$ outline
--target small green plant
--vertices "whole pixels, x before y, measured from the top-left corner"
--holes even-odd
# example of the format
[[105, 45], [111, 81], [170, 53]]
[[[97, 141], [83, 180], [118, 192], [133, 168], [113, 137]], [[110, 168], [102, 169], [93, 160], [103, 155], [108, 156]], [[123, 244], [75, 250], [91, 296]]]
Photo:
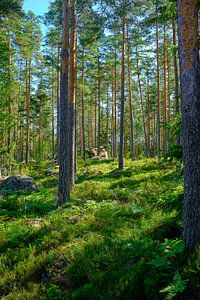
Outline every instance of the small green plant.
[[40, 297], [40, 300], [60, 300], [61, 298], [61, 292], [58, 286], [54, 284], [50, 284], [48, 288], [47, 289], [47, 296], [44, 296]]
[[188, 280], [183, 280], [179, 272], [178, 272], [174, 275], [173, 280], [174, 281], [165, 288], [159, 292], [165, 294], [165, 298], [163, 299], [170, 300], [177, 296], [178, 294], [183, 292], [186, 288]]

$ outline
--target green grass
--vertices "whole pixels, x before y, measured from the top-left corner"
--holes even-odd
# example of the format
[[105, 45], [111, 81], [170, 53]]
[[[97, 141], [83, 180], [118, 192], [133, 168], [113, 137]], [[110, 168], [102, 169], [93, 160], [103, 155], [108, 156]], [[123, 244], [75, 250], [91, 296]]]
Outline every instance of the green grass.
[[178, 299], [186, 295], [188, 290], [193, 291], [198, 281], [198, 262], [200, 255], [200, 250], [194, 254], [193, 260], [186, 258], [183, 251], [182, 236], [182, 217], [183, 185], [181, 175], [177, 173], [175, 163], [168, 164], [164, 162], [159, 163], [153, 159], [136, 161], [126, 160], [124, 172], [117, 170], [117, 161], [111, 160], [104, 162], [88, 161], [84, 164], [80, 162], [78, 181], [72, 192], [72, 202], [59, 209], [55, 208], [57, 185], [57, 177], [45, 177], [42, 168], [38, 174], [36, 169], [30, 170], [37, 175], [40, 191], [31, 193], [4, 194], [0, 200], [1, 215], [0, 234], [0, 298], [5, 299], [39, 299], [44, 300], [57, 299], [137, 299]]

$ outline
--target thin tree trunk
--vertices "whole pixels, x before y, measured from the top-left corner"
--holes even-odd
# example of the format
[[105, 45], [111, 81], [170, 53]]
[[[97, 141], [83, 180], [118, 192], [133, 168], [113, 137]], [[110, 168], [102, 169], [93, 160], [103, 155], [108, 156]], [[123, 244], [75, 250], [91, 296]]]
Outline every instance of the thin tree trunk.
[[142, 88], [140, 76], [139, 64], [138, 51], [136, 46], [136, 57], [137, 71], [138, 79], [138, 83], [140, 98], [140, 104], [142, 117], [143, 125], [144, 136], [145, 140], [145, 145], [146, 155], [148, 158], [147, 147], [147, 139], [146, 126], [145, 117], [144, 106], [143, 99]]
[[114, 107], [115, 105], [114, 114], [115, 112], [114, 119], [114, 158], [117, 158], [117, 53], [115, 48], [115, 59], [114, 76]]
[[157, 120], [157, 112], [155, 108], [154, 113], [154, 117], [153, 132], [154, 132], [153, 139], [153, 148], [154, 154], [153, 152], [154, 157], [156, 156], [157, 152], [157, 122], [156, 124]]
[[114, 144], [115, 138], [114, 140], [115, 128], [115, 97], [114, 86], [115, 88], [114, 81], [114, 70], [113, 68], [113, 72], [112, 87], [112, 113], [111, 128], [111, 154], [113, 158], [114, 156]]
[[[130, 143], [131, 159], [134, 160], [135, 158], [134, 140], [134, 124], [133, 113], [132, 96], [132, 87], [131, 70], [131, 47], [129, 42], [128, 47], [128, 79], [129, 97], [129, 109], [130, 127]], [[127, 29], [127, 39], [128, 37], [128, 27]]]
[[97, 103], [96, 94], [96, 90], [95, 92], [95, 148], [97, 148]]
[[31, 71], [31, 59], [28, 60], [30, 61], [26, 61], [26, 154], [25, 159], [27, 165], [29, 161], [30, 149], [30, 89]]
[[10, 89], [8, 99], [8, 110], [9, 120], [7, 136], [7, 142], [8, 152], [10, 152], [11, 138], [11, 123], [10, 125], [11, 119], [12, 110], [11, 103], [11, 79], [12, 81], [11, 74], [12, 63], [11, 48], [11, 44], [10, 31], [8, 34], [8, 43], [9, 59], [9, 86], [10, 84], [9, 89]]
[[59, 126], [60, 122], [60, 47], [58, 44], [57, 53], [57, 62], [58, 66], [57, 73], [57, 161], [59, 165], [59, 152], [60, 136], [60, 130]]
[[[157, 149], [157, 155], [159, 159], [160, 157], [160, 72], [159, 55], [159, 31], [157, 17], [156, 20], [156, 54], [157, 72], [157, 137], [156, 141]], [[158, 15], [157, 10], [157, 4], [156, 7], [156, 15]]]
[[170, 57], [168, 53], [167, 60], [167, 72], [168, 76], [167, 93], [167, 108], [168, 106], [167, 112], [167, 116], [168, 130], [167, 134], [168, 146], [168, 151], [170, 147], [170, 130], [171, 114], [171, 100], [170, 98], [171, 88], [170, 84], [171, 78], [170, 68], [171, 70], [170, 63]]
[[147, 78], [147, 127], [146, 125], [147, 129], [147, 157], [150, 157], [150, 147], [151, 131], [151, 117], [150, 106], [149, 91], [149, 78]]
[[167, 115], [166, 109], [167, 105], [167, 96], [166, 89], [167, 85], [166, 74], [166, 26], [164, 23], [164, 55], [163, 60], [164, 58], [163, 71], [164, 78], [163, 95], [163, 129], [163, 150], [165, 155], [167, 151], [167, 131], [166, 129]]
[[106, 112], [106, 151], [110, 150], [109, 149], [109, 84], [107, 81], [107, 97]]
[[84, 101], [84, 51], [83, 49], [82, 58], [82, 77], [81, 81], [82, 85], [81, 102], [82, 106], [82, 153], [84, 161], [86, 160], [85, 142], [85, 118]]
[[100, 71], [100, 61], [98, 56], [98, 135], [97, 150], [97, 154], [99, 157], [100, 153], [101, 139], [101, 88]]
[[55, 129], [54, 122], [55, 118], [54, 114], [55, 102], [54, 87], [54, 70], [52, 65], [52, 94], [51, 92], [52, 104], [51, 102], [52, 106], [52, 158], [54, 161], [55, 153]]
[[69, 138], [72, 143], [70, 143], [70, 147], [69, 152], [70, 150], [70, 167], [71, 185], [73, 186], [75, 183], [75, 151], [76, 153], [75, 144], [75, 121], [76, 113], [75, 115], [76, 99], [76, 40], [77, 26], [76, 5], [76, 0], [72, 0], [71, 15], [71, 24], [70, 45], [70, 71], [69, 92], [70, 90], [69, 99], [69, 121], [70, 125], [69, 132]]
[[[174, 63], [174, 70], [175, 86], [175, 90], [176, 108], [176, 116], [178, 115], [180, 111], [179, 98], [179, 84], [178, 67], [177, 56], [175, 50], [173, 55]], [[176, 48], [177, 45], [176, 40], [176, 28], [175, 19], [172, 20], [173, 36], [173, 44]], [[180, 145], [180, 133], [178, 133], [176, 137], [176, 141], [177, 145]]]
[[[120, 136], [119, 155], [119, 169], [122, 170], [123, 170], [124, 166], [124, 110], [125, 92], [125, 17], [123, 14], [122, 23], [122, 59], [121, 82], [121, 98], [120, 117]], [[125, 4], [123, 0], [123, 2], [123, 7]]]

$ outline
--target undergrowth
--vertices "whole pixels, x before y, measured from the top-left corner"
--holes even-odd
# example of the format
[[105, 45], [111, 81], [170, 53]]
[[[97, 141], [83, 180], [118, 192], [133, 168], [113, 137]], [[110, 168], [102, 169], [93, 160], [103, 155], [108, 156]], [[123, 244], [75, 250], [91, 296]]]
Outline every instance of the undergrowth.
[[199, 270], [200, 250], [188, 257], [184, 252], [182, 240], [182, 213], [183, 191], [182, 174], [177, 172], [176, 163], [158, 162], [153, 159], [136, 161], [126, 160], [124, 171], [119, 171], [115, 160], [100, 162], [89, 161], [80, 165], [77, 184], [72, 192], [72, 202], [57, 210], [55, 206], [58, 177], [45, 177], [45, 164], [40, 167], [38, 173], [35, 165], [30, 171], [37, 179], [40, 191], [31, 193], [18, 192], [17, 194], [5, 193], [0, 196], [1, 219], [0, 230], [0, 298], [18, 300], [25, 299], [55, 300], [64, 299], [95, 299], [99, 300], [126, 299], [200, 299]]

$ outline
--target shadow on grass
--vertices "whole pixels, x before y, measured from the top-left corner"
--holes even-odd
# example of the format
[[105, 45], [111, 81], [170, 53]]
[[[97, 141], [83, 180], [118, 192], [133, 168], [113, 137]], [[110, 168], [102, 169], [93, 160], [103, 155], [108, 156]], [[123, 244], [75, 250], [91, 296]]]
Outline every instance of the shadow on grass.
[[2, 197], [0, 201], [0, 216], [10, 219], [11, 218], [15, 218], [38, 217], [42, 217], [50, 212], [55, 209], [54, 204], [55, 200], [52, 194], [42, 191], [33, 192], [27, 191], [9, 192], [7, 191], [1, 194]]
[[111, 187], [112, 189], [119, 188], [129, 188], [131, 190], [135, 190], [140, 184], [141, 183], [146, 181], [146, 178], [139, 179], [135, 179], [127, 178], [126, 179], [122, 179], [119, 181], [112, 184]]

